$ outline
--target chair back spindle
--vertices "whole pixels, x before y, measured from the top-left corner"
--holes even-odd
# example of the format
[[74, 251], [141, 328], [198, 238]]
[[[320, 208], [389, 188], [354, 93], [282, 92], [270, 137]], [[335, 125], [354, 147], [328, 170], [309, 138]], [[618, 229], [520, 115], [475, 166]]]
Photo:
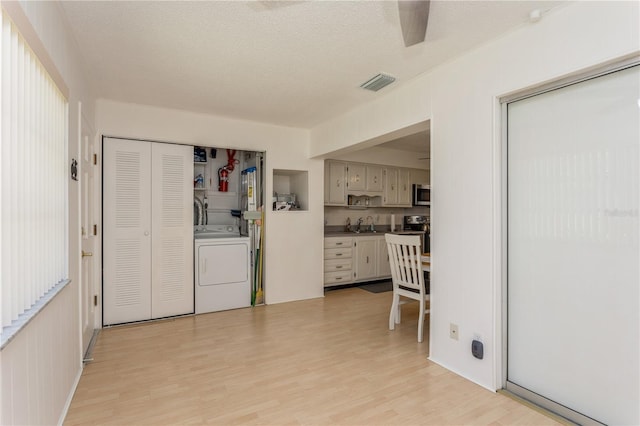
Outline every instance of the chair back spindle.
[[425, 303], [429, 300], [429, 296], [426, 292], [421, 259], [421, 237], [417, 235], [407, 235], [385, 234], [385, 239], [388, 251], [393, 283], [393, 298], [389, 322], [389, 329], [393, 330], [396, 324], [400, 324], [400, 304], [407, 302], [403, 299], [412, 299], [420, 302], [420, 315], [418, 321], [418, 341], [422, 343], [424, 316], [430, 311], [425, 308]]

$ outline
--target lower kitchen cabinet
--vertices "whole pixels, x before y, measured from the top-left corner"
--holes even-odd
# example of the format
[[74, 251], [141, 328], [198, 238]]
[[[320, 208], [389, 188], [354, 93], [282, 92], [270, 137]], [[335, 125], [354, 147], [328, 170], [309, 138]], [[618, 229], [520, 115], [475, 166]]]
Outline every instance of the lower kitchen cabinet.
[[352, 282], [353, 278], [352, 265], [352, 253], [353, 239], [350, 237], [329, 237], [324, 239], [324, 287], [343, 284]]
[[378, 236], [374, 237], [364, 237], [354, 238], [355, 254], [355, 267], [354, 280], [359, 281], [377, 279], [377, 259], [378, 255], [377, 250], [377, 244]]
[[324, 254], [324, 286], [328, 287], [387, 278], [391, 275], [384, 234], [347, 237], [325, 237]]
[[381, 278], [387, 277], [391, 277], [391, 270], [386, 242], [383, 235], [383, 237], [377, 241], [377, 245], [378, 261], [377, 260], [378, 270], [377, 275]]

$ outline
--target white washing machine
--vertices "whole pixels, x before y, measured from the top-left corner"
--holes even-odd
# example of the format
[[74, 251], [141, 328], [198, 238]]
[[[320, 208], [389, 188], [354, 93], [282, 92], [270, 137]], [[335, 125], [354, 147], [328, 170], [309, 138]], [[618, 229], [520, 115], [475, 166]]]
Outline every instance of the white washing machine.
[[195, 308], [196, 314], [246, 307], [251, 306], [251, 276], [250, 241], [248, 237], [241, 237], [236, 227], [231, 231], [223, 228], [218, 230], [213, 227], [209, 226], [207, 231], [195, 232], [194, 248]]

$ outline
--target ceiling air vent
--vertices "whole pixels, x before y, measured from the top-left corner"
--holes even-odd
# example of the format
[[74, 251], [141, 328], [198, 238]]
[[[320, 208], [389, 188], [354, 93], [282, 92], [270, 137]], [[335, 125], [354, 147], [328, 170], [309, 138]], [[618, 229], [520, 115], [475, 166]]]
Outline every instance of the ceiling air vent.
[[373, 91], [377, 91], [390, 84], [395, 81], [395, 78], [391, 76], [383, 74], [379, 74], [359, 86], [364, 89]]

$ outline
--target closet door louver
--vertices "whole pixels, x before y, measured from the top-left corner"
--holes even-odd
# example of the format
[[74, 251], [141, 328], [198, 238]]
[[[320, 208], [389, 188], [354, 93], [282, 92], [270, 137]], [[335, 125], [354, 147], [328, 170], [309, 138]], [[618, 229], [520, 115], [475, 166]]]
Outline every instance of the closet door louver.
[[151, 310], [153, 318], [157, 318], [188, 313], [192, 313], [194, 308], [193, 261], [193, 147], [156, 143], [152, 147], [152, 253], [153, 253]]
[[104, 325], [137, 321], [151, 318], [151, 176], [151, 144], [147, 142], [106, 138], [104, 145], [103, 223], [105, 231], [104, 236], [103, 269], [103, 299], [104, 303], [103, 316]]

